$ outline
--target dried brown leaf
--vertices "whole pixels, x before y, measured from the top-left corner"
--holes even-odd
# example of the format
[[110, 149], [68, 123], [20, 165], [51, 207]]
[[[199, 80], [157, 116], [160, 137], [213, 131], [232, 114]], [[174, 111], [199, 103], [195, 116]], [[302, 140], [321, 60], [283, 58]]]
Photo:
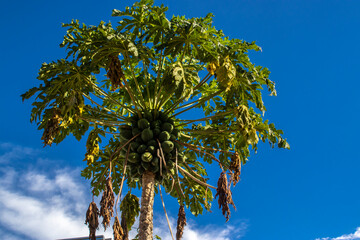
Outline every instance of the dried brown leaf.
[[186, 217], [184, 207], [182, 204], [179, 209], [178, 215], [177, 226], [176, 240], [181, 240], [186, 223]]
[[44, 147], [47, 145], [51, 146], [53, 141], [55, 137], [59, 132], [60, 131], [59, 127], [61, 120], [60, 113], [59, 109], [53, 109], [53, 113], [51, 118], [46, 124], [41, 140], [43, 140], [44, 146]]
[[104, 227], [105, 231], [110, 224], [111, 217], [113, 217], [114, 210], [113, 210], [115, 199], [114, 193], [113, 193], [111, 177], [109, 177], [106, 181], [105, 189], [104, 189], [101, 201], [100, 202], [100, 207], [101, 205], [100, 212], [100, 217], [101, 215], [103, 219], [102, 223]]
[[231, 181], [233, 184], [234, 187], [240, 180], [241, 168], [241, 160], [239, 154], [236, 152], [232, 155], [231, 160], [229, 170], [232, 171], [232, 177]]
[[87, 211], [86, 215], [86, 219], [85, 224], [87, 224], [89, 228], [90, 233], [89, 234], [89, 239], [92, 240], [96, 240], [96, 231], [98, 228], [99, 223], [98, 221], [99, 211], [97, 207], [95, 202], [91, 202]]
[[125, 79], [125, 76], [122, 70], [121, 64], [119, 58], [116, 56], [110, 56], [110, 60], [108, 65], [106, 69], [107, 71], [107, 75], [111, 82], [112, 86], [112, 90], [116, 90], [117, 88], [121, 88], [123, 87], [122, 80]]
[[222, 213], [225, 217], [226, 219], [226, 223], [230, 218], [231, 213], [230, 211], [229, 204], [230, 204], [234, 207], [235, 211], [236, 209], [235, 205], [232, 199], [232, 194], [230, 190], [230, 185], [228, 185], [226, 173], [224, 172], [222, 172], [220, 176], [218, 181], [217, 192], [215, 196], [215, 199], [218, 195], [219, 197], [218, 201], [219, 207], [220, 208], [222, 208]]
[[113, 226], [113, 230], [114, 240], [123, 240], [124, 234], [123, 230], [120, 224], [118, 217], [116, 215], [115, 220]]

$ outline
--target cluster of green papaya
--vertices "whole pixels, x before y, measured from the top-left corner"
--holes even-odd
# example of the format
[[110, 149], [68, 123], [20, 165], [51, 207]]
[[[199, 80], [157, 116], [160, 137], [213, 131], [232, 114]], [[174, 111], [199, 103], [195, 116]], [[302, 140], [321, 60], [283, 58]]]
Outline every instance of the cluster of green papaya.
[[[155, 112], [154, 110], [150, 112], [143, 112], [141, 119], [139, 116], [135, 115], [131, 117], [131, 125], [122, 126], [120, 133], [120, 136], [123, 143], [127, 142], [131, 139], [134, 138], [130, 143], [130, 149], [127, 147], [123, 148], [120, 154], [125, 158], [127, 155], [128, 176], [134, 179], [140, 179], [144, 171], [150, 171], [154, 173], [156, 181], [161, 181], [163, 177], [167, 175], [169, 171], [174, 173], [176, 157], [177, 157], [177, 161], [184, 161], [183, 147], [174, 140], [179, 140], [180, 132], [174, 125], [174, 120], [170, 118], [162, 112]], [[160, 174], [160, 160], [162, 166]], [[166, 168], [164, 165], [165, 160]]]

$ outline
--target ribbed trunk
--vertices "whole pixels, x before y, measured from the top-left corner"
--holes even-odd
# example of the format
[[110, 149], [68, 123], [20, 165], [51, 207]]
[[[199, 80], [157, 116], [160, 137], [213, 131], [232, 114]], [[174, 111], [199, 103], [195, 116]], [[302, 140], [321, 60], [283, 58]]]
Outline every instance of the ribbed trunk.
[[142, 180], [142, 188], [141, 207], [140, 212], [139, 235], [139, 240], [152, 240], [153, 238], [153, 213], [154, 195], [154, 191], [155, 175], [151, 172], [147, 171], [143, 173]]

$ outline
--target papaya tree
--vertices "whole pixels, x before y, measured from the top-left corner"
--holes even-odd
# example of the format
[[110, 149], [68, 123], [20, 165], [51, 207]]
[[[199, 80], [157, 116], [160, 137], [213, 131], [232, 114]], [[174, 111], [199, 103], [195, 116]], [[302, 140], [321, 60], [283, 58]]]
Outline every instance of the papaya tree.
[[[185, 223], [185, 208], [197, 215], [210, 210], [214, 192], [226, 221], [230, 216], [229, 204], [235, 206], [231, 197], [230, 185], [235, 185], [240, 179], [241, 166], [246, 163], [251, 153], [257, 150], [259, 141], [269, 142], [272, 147], [289, 148], [289, 143], [282, 137], [283, 132], [262, 117], [266, 110], [262, 98], [263, 87], [276, 96], [275, 83], [269, 79], [269, 69], [250, 63], [248, 52], [262, 50], [254, 43], [228, 37], [212, 25], [213, 14], [197, 18], [188, 18], [181, 16], [166, 17], [167, 6], [154, 6], [153, 0], [142, 0], [122, 11], [113, 9], [112, 16], [116, 18], [116, 24], [101, 22], [96, 26], [89, 26], [74, 20], [62, 26], [68, 29], [60, 46], [66, 49], [67, 57], [41, 65], [38, 76], [42, 84], [31, 89], [22, 95], [23, 100], [36, 96], [32, 104], [31, 121], [38, 123], [38, 129], [43, 131], [42, 139], [45, 146], [60, 143], [71, 134], [78, 140], [87, 137], [85, 158], [86, 164], [81, 176], [91, 180], [91, 189], [94, 196], [102, 195], [100, 211], [93, 201], [90, 205], [85, 219], [90, 229], [90, 238], [95, 240], [95, 232], [98, 227], [98, 216], [102, 217], [105, 230], [114, 216], [114, 239], [126, 239], [136, 217], [139, 215], [138, 240], [153, 239], [153, 207], [155, 194], [161, 194], [161, 189], [176, 199], [180, 206], [176, 239], [181, 239]], [[217, 186], [212, 186], [207, 181], [215, 176], [208, 176], [207, 169], [213, 163], [221, 168]], [[128, 191], [120, 204], [121, 222], [117, 215], [117, 204], [123, 188]], [[141, 201], [130, 191], [135, 188], [141, 189]]]

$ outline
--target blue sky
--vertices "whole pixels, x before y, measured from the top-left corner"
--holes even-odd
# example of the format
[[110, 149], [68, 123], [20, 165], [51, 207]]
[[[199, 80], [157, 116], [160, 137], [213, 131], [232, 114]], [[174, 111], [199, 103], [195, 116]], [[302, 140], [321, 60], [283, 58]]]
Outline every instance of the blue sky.
[[[241, 181], [234, 190], [233, 197], [237, 207], [227, 225], [214, 201], [212, 212], [196, 218], [188, 213], [189, 223], [185, 239], [300, 240], [360, 239], [360, 223], [359, 184], [360, 156], [357, 143], [360, 132], [358, 127], [359, 107], [358, 93], [360, 85], [359, 77], [360, 33], [360, 1], [312, 0], [274, 1], [257, 0], [223, 1], [204, 0], [156, 1], [156, 5], [163, 3], [169, 7], [168, 18], [173, 14], [191, 17], [205, 16], [209, 12], [215, 13], [214, 25], [232, 37], [256, 42], [264, 50], [260, 53], [250, 53], [253, 63], [268, 67], [271, 72], [271, 79], [276, 82], [278, 97], [264, 97], [265, 105], [268, 110], [265, 116], [283, 130], [292, 147], [291, 151], [272, 149], [266, 144], [260, 145], [259, 150], [243, 168]], [[74, 18], [86, 23], [96, 25], [102, 20], [116, 22], [110, 16], [112, 9], [123, 9], [134, 1], [94, 0], [32, 1], [3, 1], [0, 19], [1, 36], [0, 40], [1, 52], [0, 68], [2, 75], [2, 92], [0, 96], [0, 108], [3, 113], [0, 120], [0, 234], [7, 239], [51, 239], [86, 234], [86, 227], [83, 223], [87, 204], [91, 200], [87, 183], [79, 177], [85, 147], [84, 141], [78, 142], [71, 137], [57, 146], [42, 148], [41, 132], [36, 130], [36, 125], [29, 123], [30, 102], [21, 103], [20, 94], [39, 83], [35, 78], [42, 62], [47, 62], [66, 56], [59, 46], [66, 31], [60, 25]], [[155, 212], [157, 230], [164, 239], [169, 239], [167, 228], [163, 223], [162, 207], [157, 197]], [[174, 224], [177, 213], [176, 201], [167, 198], [167, 209]]]

